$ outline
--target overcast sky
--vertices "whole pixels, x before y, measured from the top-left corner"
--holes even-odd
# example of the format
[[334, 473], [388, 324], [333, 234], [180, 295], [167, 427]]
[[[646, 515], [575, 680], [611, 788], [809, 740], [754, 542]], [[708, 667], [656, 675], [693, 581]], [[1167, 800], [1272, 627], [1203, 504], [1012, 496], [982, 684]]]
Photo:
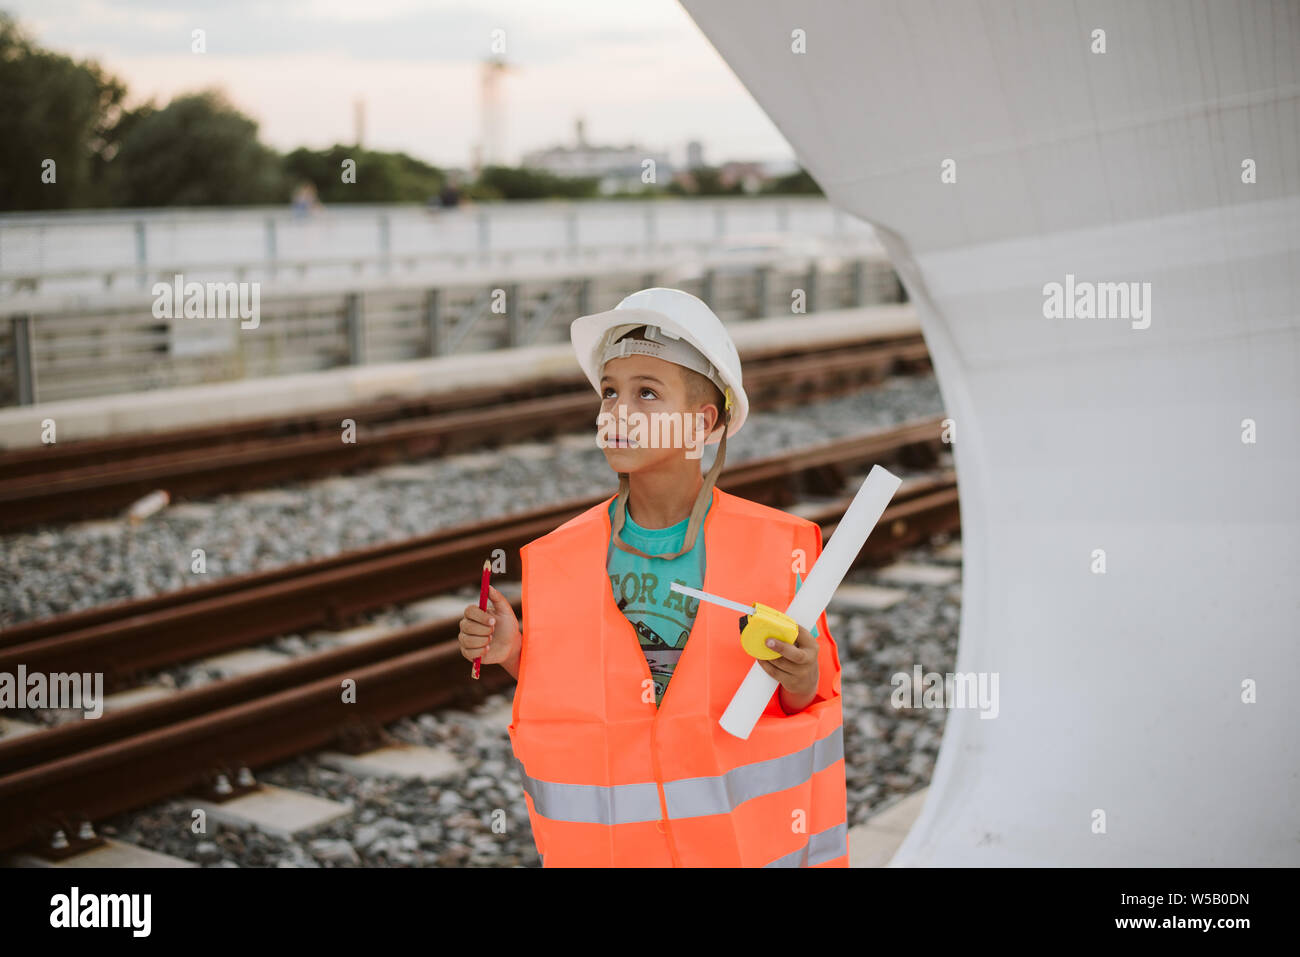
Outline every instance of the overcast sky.
[[[79, 58], [93, 58], [127, 82], [133, 103], [152, 98], [163, 103], [178, 93], [219, 85], [239, 108], [259, 121], [261, 139], [279, 149], [353, 142], [355, 100], [365, 100], [365, 146], [405, 151], [440, 165], [467, 166], [472, 144], [480, 138], [479, 64], [489, 53], [493, 29], [505, 30], [506, 60], [518, 69], [504, 77], [503, 159], [515, 164], [523, 151], [573, 141], [575, 117], [584, 116], [588, 141], [666, 151], [674, 162], [684, 159], [686, 141], [700, 138], [710, 164], [729, 159], [792, 160], [793, 152], [676, 0], [142, 0], [0, 0], [40, 44]], [[191, 53], [191, 32], [198, 27], [206, 31], [206, 53]]]

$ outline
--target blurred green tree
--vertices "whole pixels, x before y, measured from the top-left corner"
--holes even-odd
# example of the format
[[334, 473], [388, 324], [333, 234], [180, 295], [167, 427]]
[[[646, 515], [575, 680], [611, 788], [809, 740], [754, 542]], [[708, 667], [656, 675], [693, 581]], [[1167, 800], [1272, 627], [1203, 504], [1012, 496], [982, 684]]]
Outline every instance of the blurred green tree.
[[[291, 185], [304, 181], [314, 183], [321, 202], [425, 202], [439, 194], [444, 182], [443, 170], [403, 153], [376, 152], [337, 144], [325, 150], [295, 149], [284, 157], [283, 166], [285, 174]], [[348, 158], [356, 162], [355, 183], [343, 182], [343, 164]]]
[[[126, 92], [124, 84], [91, 61], [82, 62], [38, 48], [7, 13], [0, 11], [0, 210], [33, 210], [84, 207], [106, 203], [106, 172], [120, 140], [121, 104]], [[54, 160], [54, 182], [43, 182], [44, 161]]]
[[161, 206], [192, 206], [288, 202], [289, 192], [278, 154], [257, 141], [257, 123], [231, 106], [220, 92], [213, 90], [176, 97], [163, 109], [148, 104], [123, 120], [124, 132], [109, 175], [115, 205], [136, 207]]
[[777, 178], [766, 184], [760, 192], [774, 194], [809, 194], [822, 195], [823, 191], [809, 173], [801, 168], [794, 172]]
[[488, 165], [483, 167], [476, 182], [471, 188], [470, 193], [473, 198], [533, 199], [549, 198], [578, 198], [593, 197], [598, 194], [599, 180], [593, 177], [561, 177], [537, 169]]
[[743, 195], [744, 191], [741, 183], [737, 181], [725, 188], [721, 183], [720, 168], [709, 166], [693, 167], [690, 171], [695, 183], [694, 194], [704, 196], [731, 195]]

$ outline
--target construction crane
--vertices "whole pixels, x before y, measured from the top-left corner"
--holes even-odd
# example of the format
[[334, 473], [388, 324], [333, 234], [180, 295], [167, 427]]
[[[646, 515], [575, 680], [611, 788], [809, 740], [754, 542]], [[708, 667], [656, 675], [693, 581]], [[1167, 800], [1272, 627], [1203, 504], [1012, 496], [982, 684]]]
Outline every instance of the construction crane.
[[519, 67], [506, 63], [502, 56], [493, 56], [483, 60], [480, 69], [480, 138], [474, 149], [471, 167], [476, 177], [483, 165], [501, 165], [503, 158], [504, 100], [502, 82], [505, 73], [517, 71]]

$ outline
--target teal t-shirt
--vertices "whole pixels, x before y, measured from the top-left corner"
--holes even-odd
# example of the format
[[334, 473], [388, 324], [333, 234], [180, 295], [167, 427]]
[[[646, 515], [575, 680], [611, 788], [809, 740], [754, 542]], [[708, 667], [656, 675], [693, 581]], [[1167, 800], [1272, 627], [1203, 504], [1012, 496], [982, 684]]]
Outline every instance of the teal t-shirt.
[[[646, 558], [618, 549], [610, 540], [607, 566], [614, 599], [635, 629], [654, 683], [656, 708], [660, 705], [669, 682], [683, 651], [699, 606], [699, 599], [671, 590], [669, 586], [673, 581], [698, 589], [702, 588], [705, 570], [705, 540], [702, 521], [691, 551], [674, 559]], [[660, 529], [646, 529], [635, 523], [626, 509], [622, 540], [650, 555], [675, 552], [684, 546], [689, 517], [672, 526]], [[612, 528], [615, 502], [610, 502], [609, 511]]]

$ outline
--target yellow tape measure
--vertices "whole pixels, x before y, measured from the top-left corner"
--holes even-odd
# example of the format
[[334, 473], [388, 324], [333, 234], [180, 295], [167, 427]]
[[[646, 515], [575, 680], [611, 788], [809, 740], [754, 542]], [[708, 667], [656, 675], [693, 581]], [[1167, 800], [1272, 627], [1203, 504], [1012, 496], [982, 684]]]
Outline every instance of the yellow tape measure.
[[753, 615], [742, 616], [741, 644], [745, 651], [755, 658], [766, 660], [781, 657], [780, 650], [767, 647], [766, 640], [774, 638], [793, 645], [798, 637], [798, 624], [791, 618], [771, 607], [755, 602]]
[[745, 652], [758, 659], [769, 660], [781, 657], [780, 651], [766, 646], [766, 640], [774, 638], [793, 645], [798, 637], [798, 622], [772, 607], [758, 602], [747, 606], [674, 582], [669, 586], [672, 590], [743, 612], [741, 620], [741, 644]]

